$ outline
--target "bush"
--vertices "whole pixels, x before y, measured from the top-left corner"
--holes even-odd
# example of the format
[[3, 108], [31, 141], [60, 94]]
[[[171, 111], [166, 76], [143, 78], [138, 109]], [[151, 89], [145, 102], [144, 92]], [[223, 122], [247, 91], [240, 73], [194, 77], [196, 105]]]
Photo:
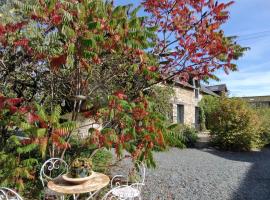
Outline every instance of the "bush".
[[181, 148], [194, 147], [195, 144], [198, 138], [197, 132], [196, 129], [186, 125], [180, 125], [174, 124], [167, 128], [171, 131], [168, 131], [164, 136], [164, 138], [168, 146], [173, 147]]
[[259, 108], [255, 109], [255, 110], [257, 114], [260, 118], [261, 124], [261, 138], [262, 142], [266, 145], [266, 144], [270, 144], [270, 108]]
[[211, 121], [209, 121], [209, 115], [217, 109], [219, 104], [219, 97], [217, 97], [206, 95], [208, 96], [204, 96], [202, 100], [201, 100], [199, 104], [200, 108], [200, 116], [201, 126], [203, 130], [206, 129], [210, 130], [209, 129], [209, 125], [211, 124]]
[[223, 97], [215, 102], [215, 109], [207, 113], [208, 120], [208, 127], [210, 131], [212, 138], [212, 142], [216, 145], [222, 149], [227, 150], [249, 150], [263, 146], [261, 139], [260, 122], [258, 115], [251, 109], [247, 103], [239, 99], [230, 99]]

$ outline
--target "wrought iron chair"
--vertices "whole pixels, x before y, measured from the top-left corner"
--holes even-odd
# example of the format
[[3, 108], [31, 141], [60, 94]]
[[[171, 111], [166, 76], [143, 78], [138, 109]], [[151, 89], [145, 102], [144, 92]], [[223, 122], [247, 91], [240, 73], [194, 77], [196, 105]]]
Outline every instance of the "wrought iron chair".
[[17, 193], [11, 189], [3, 187], [0, 187], [0, 200], [23, 200], [21, 196]]
[[[139, 181], [137, 176], [135, 182], [129, 185], [129, 182], [130, 176], [127, 176], [126, 179], [126, 184], [122, 185], [121, 184], [121, 179], [122, 179], [126, 176], [121, 175], [117, 175], [112, 178], [111, 182], [111, 186], [112, 190], [110, 191], [113, 197], [114, 195], [115, 199], [117, 197], [122, 200], [124, 200], [129, 199], [127, 200], [134, 199], [141, 199], [141, 193], [142, 189], [145, 184], [145, 179], [146, 169], [143, 163], [142, 162], [138, 162], [135, 164], [138, 171], [139, 179]], [[135, 168], [134, 168], [131, 173], [133, 173], [135, 172]]]
[[59, 194], [50, 190], [51, 189], [47, 188], [47, 183], [52, 180], [55, 179], [59, 178], [62, 175], [68, 172], [68, 165], [63, 159], [57, 158], [51, 158], [48, 160], [42, 165], [40, 173], [40, 179], [44, 188], [45, 197], [56, 197], [56, 198], [60, 197], [60, 199], [64, 199], [64, 196], [61, 194]]

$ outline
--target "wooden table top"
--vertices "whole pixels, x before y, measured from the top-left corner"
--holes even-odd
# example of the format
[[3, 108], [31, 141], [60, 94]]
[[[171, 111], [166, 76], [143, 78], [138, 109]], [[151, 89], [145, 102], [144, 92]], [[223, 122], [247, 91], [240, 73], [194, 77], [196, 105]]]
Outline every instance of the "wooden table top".
[[109, 177], [104, 174], [96, 172], [93, 172], [90, 179], [87, 181], [83, 183], [75, 185], [66, 181], [62, 178], [61, 177], [55, 180], [51, 181], [48, 182], [48, 188], [53, 191], [58, 193], [65, 194], [79, 194], [93, 192], [101, 189], [105, 187], [109, 184], [110, 180]]

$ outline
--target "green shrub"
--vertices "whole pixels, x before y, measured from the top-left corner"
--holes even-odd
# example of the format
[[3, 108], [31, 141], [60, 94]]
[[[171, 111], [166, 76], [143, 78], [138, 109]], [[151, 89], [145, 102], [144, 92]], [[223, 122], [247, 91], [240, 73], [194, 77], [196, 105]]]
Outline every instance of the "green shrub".
[[205, 129], [209, 129], [209, 125], [211, 124], [211, 121], [209, 121], [209, 115], [216, 110], [219, 104], [219, 97], [216, 97], [208, 95], [206, 96], [204, 96], [202, 100], [201, 100], [199, 104], [200, 108], [200, 116], [201, 126], [203, 130]]
[[198, 136], [195, 128], [185, 125], [174, 124], [167, 128], [171, 131], [168, 131], [164, 136], [164, 138], [168, 146], [172, 147], [183, 148], [190, 147], [194, 147], [195, 144], [197, 140]]
[[100, 172], [105, 173], [109, 168], [110, 163], [111, 165], [112, 159], [113, 157], [111, 152], [107, 150], [103, 149], [101, 149], [94, 155], [92, 159], [93, 161], [93, 170], [97, 172]]
[[270, 108], [258, 108], [254, 110], [256, 111], [256, 112], [260, 118], [261, 124], [261, 139], [264, 144], [270, 144]]
[[260, 121], [258, 115], [250, 108], [248, 104], [243, 101], [239, 99], [230, 99], [223, 97], [218, 100], [214, 110], [211, 110], [211, 112], [208, 112], [208, 127], [210, 131], [212, 138], [212, 143], [224, 150], [250, 150], [253, 148], [257, 148], [262, 146], [263, 144], [261, 140]]

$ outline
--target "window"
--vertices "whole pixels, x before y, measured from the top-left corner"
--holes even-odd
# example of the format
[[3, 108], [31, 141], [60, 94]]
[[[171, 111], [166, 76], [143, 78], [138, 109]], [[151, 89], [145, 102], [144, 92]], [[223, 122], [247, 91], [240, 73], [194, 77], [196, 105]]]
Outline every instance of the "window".
[[199, 107], [195, 107], [195, 128], [198, 129], [199, 129], [200, 123], [200, 108]]
[[193, 89], [195, 90], [195, 98], [198, 99], [199, 99], [199, 89], [195, 88], [197, 89]]
[[184, 105], [182, 105], [178, 104], [177, 107], [177, 123], [179, 123], [183, 124], [184, 122]]

